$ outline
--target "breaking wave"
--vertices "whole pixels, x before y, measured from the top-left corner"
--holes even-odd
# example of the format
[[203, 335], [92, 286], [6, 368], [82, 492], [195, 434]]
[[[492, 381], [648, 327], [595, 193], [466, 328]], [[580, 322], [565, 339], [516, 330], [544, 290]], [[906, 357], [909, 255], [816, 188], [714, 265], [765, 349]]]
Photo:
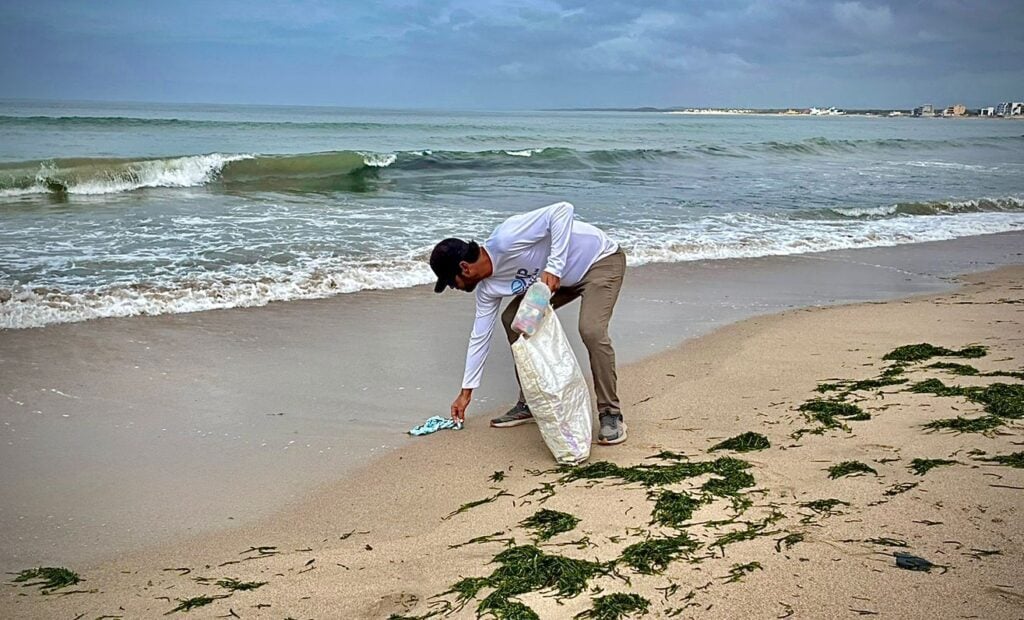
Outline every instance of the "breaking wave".
[[[350, 151], [271, 155], [215, 153], [164, 158], [132, 159], [70, 158], [0, 164], [0, 199], [36, 194], [83, 195], [128, 192], [141, 189], [207, 186], [235, 191], [280, 191], [284, 192], [367, 191], [375, 189], [374, 181], [437, 173], [488, 174], [497, 175], [514, 172], [570, 173], [583, 170], [615, 171], [670, 164], [674, 161], [698, 158], [811, 157], [863, 150], [890, 151], [930, 151], [937, 148], [974, 147], [983, 146], [1024, 148], [1024, 135], [956, 140], [910, 140], [906, 139], [846, 140], [815, 138], [793, 142], [762, 142], [729, 145], [693, 144], [673, 149], [612, 149], [582, 150], [560, 147], [473, 151], [433, 150], [385, 153]], [[912, 166], [957, 168], [965, 165], [916, 159], [891, 163]]]
[[957, 201], [910, 202], [878, 207], [858, 208], [837, 208], [827, 209], [833, 214], [848, 218], [886, 218], [896, 216], [913, 216], [948, 215], [966, 213], [1007, 212], [1024, 211], [1024, 200], [1014, 197], [1003, 198], [983, 198], [971, 200]]

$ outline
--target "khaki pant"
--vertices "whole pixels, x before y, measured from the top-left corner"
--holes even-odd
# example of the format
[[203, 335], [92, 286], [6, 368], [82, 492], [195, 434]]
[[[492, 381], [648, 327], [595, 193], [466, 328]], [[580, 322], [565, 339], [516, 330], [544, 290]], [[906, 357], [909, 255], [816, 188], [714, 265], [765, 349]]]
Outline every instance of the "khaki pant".
[[[617, 413], [622, 412], [617, 392], [617, 378], [614, 349], [608, 332], [608, 328], [621, 287], [626, 265], [626, 256], [622, 249], [596, 262], [575, 286], [560, 288], [551, 299], [552, 306], [556, 309], [580, 297], [579, 333], [588, 351], [593, 376], [598, 412], [611, 411]], [[510, 345], [520, 335], [512, 330], [511, 324], [524, 296], [520, 295], [514, 298], [502, 313], [502, 320]], [[521, 389], [518, 397], [520, 402], [525, 401]]]

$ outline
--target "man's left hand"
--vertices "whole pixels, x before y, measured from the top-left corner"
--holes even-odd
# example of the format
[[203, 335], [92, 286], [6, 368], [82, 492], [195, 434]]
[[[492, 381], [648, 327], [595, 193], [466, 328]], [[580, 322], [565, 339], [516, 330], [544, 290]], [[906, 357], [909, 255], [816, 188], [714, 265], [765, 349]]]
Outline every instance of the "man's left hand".
[[551, 290], [552, 294], [556, 293], [560, 286], [560, 277], [554, 275], [546, 271], [541, 274], [541, 281]]

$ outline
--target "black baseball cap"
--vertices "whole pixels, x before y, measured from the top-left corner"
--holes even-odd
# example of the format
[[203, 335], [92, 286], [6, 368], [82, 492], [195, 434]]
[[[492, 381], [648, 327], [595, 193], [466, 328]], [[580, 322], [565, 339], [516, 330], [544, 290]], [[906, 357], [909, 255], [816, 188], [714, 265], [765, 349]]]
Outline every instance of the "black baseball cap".
[[479, 253], [478, 246], [475, 242], [466, 242], [457, 238], [449, 238], [441, 241], [434, 247], [429, 260], [430, 267], [438, 278], [435, 287], [435, 293], [440, 293], [450, 286], [454, 286], [456, 276], [461, 273], [460, 263], [465, 260], [469, 261], [469, 257]]

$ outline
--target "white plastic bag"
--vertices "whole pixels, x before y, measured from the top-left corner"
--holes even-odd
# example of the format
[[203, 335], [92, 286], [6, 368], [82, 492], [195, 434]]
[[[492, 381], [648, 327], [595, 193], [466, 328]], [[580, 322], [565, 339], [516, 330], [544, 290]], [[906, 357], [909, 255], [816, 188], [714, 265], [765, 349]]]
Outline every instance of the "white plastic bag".
[[589, 458], [592, 435], [591, 411], [589, 390], [578, 363], [569, 345], [555, 312], [549, 307], [538, 329], [532, 337], [521, 337], [511, 345], [523, 393], [546, 444], [556, 460], [563, 464], [578, 464]]

